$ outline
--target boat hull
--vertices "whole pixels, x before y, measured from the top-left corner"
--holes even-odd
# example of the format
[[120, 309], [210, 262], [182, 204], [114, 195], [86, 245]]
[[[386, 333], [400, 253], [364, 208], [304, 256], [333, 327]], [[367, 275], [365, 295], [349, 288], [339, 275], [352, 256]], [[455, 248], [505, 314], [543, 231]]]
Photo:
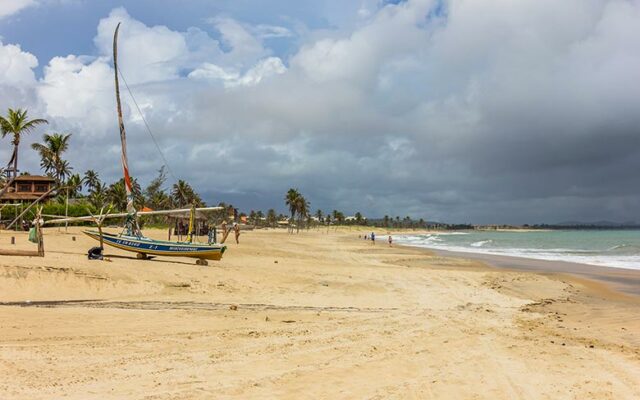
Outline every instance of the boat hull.
[[[211, 244], [183, 243], [155, 240], [147, 238], [140, 238], [131, 236], [117, 235], [103, 232], [102, 236], [104, 243], [120, 249], [146, 255], [151, 255], [175, 257], [187, 257], [210, 260], [220, 260], [226, 249], [225, 245]], [[100, 241], [100, 236], [99, 232], [93, 231], [82, 231], [88, 236], [96, 240]]]

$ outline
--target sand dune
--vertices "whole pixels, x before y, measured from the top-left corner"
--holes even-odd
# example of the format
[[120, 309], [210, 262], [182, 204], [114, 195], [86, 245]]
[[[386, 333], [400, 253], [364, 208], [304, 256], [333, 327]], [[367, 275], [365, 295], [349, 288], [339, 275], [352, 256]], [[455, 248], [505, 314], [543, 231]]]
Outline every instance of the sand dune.
[[[359, 241], [357, 231], [310, 231], [291, 236], [281, 230], [244, 232], [240, 245], [231, 244], [222, 261], [202, 268], [189, 259], [136, 260], [129, 254], [108, 248], [111, 262], [87, 261], [85, 251], [95, 243], [74, 228], [67, 235], [50, 228], [46, 235], [46, 258], [0, 256], [0, 303], [31, 301], [29, 306], [9, 304], [0, 307], [0, 399], [98, 398], [103, 399], [141, 398], [156, 399], [191, 398], [349, 398], [624, 399], [640, 398], [640, 321], [637, 298], [612, 294], [600, 286], [569, 277], [492, 269], [474, 261], [436, 256], [424, 251]], [[0, 233], [0, 246], [8, 247], [13, 232]], [[15, 247], [29, 247], [22, 233]], [[164, 237], [165, 233], [157, 230], [151, 236]]]

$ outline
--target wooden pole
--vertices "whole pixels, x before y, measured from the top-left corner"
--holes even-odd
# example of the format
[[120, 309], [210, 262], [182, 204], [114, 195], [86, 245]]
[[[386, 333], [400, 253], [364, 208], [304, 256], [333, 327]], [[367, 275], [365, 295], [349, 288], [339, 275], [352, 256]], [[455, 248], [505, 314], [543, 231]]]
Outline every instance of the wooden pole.
[[40, 196], [39, 198], [32, 203], [19, 215], [11, 222], [7, 228], [7, 230], [11, 228], [17, 221], [20, 217], [21, 217], [28, 211], [29, 211], [32, 206], [36, 204], [44, 198], [46, 197], [52, 192], [58, 188], [53, 188], [48, 191]]
[[15, 177], [12, 177], [0, 191], [0, 196], [2, 196], [11, 186], [14, 182], [15, 181]]
[[100, 241], [100, 248], [103, 249], [104, 249], [103, 239], [102, 224], [101, 222], [100, 224], [98, 224], [99, 237]]
[[[68, 218], [68, 214], [69, 198], [69, 189], [67, 186], [66, 190], [66, 194], [65, 213], [65, 218]], [[66, 221], [65, 224], [65, 233], [69, 232], [68, 231], [68, 221]]]
[[42, 206], [40, 206], [37, 212], [36, 217], [36, 221], [35, 225], [36, 233], [38, 248], [38, 254], [40, 257], [44, 257], [45, 253], [44, 247], [44, 243], [42, 227], [43, 220], [42, 219]]
[[111, 206], [109, 206], [105, 213], [105, 208], [104, 206], [100, 208], [100, 213], [98, 217], [95, 216], [88, 210], [91, 216], [96, 224], [97, 227], [99, 232], [99, 236], [100, 248], [104, 250], [103, 236], [102, 227], [104, 221], [111, 210]]

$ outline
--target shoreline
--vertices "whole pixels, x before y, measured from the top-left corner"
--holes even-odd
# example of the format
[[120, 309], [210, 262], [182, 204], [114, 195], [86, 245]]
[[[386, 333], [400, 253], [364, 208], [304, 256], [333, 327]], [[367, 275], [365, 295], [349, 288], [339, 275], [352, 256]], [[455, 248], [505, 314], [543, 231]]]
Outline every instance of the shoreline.
[[443, 256], [464, 259], [481, 261], [490, 266], [506, 270], [550, 274], [565, 274], [593, 281], [604, 285], [615, 291], [628, 295], [640, 297], [640, 270], [592, 265], [558, 260], [545, 260], [513, 256], [445, 250], [401, 244], [398, 246], [421, 249]]

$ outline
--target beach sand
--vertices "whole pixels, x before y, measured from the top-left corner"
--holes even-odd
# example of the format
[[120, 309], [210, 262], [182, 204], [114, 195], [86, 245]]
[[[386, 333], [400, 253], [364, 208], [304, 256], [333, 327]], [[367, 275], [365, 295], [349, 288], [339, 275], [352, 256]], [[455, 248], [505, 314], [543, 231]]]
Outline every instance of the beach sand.
[[[640, 399], [640, 316], [639, 299], [582, 277], [492, 268], [478, 261], [443, 256], [421, 250], [360, 241], [356, 230], [313, 230], [291, 235], [282, 230], [243, 232], [240, 245], [231, 242], [223, 260], [202, 268], [187, 258], [136, 260], [131, 254], [107, 247], [110, 262], [86, 260], [86, 250], [96, 244], [73, 227], [67, 235], [54, 228], [45, 231], [46, 258], [0, 256], [0, 349], [0, 399], [161, 399], [190, 398], [445, 399]], [[26, 233], [0, 232], [0, 248], [33, 249], [26, 241]], [[166, 231], [147, 231], [151, 237], [166, 238]], [[9, 245], [10, 236], [17, 236], [17, 245]]]

